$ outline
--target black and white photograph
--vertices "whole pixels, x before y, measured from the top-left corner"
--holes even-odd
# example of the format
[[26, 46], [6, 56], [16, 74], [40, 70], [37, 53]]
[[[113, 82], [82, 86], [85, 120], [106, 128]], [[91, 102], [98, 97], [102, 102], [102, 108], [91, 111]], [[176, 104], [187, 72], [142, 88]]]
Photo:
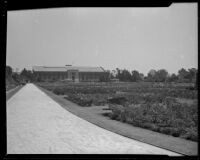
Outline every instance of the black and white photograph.
[[7, 11], [6, 66], [5, 70], [6, 104], [6, 146], [7, 154], [85, 154], [164, 155], [175, 157], [198, 155], [198, 51], [198, 3], [173, 3], [167, 7], [62, 7], [14, 10]]

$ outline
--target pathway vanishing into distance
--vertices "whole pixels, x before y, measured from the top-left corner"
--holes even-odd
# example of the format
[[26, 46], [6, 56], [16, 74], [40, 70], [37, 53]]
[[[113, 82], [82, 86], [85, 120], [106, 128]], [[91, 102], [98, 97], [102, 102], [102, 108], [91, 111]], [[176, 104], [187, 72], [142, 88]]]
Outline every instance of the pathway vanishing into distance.
[[74, 115], [63, 108], [61, 106], [32, 84], [27, 84], [12, 97], [7, 102], [7, 153], [10, 154], [161, 154], [174, 156], [179, 154], [170, 151], [137, 141], [122, 136], [101, 128], [93, 124]]

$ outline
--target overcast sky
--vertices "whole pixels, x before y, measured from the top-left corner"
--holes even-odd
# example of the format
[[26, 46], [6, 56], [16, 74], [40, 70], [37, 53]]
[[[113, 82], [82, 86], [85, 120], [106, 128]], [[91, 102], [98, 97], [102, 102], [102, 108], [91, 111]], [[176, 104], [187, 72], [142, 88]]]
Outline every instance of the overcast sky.
[[71, 64], [79, 66], [101, 66], [106, 69], [125, 68], [129, 70], [137, 70], [145, 74], [151, 69], [167, 69], [169, 73], [177, 73], [178, 70], [183, 67], [187, 69], [193, 67], [197, 68], [197, 59], [198, 54], [197, 47], [197, 3], [172, 4], [169, 8], [88, 8], [66, 8], [44, 9], [17, 11], [9, 11], [7, 22], [7, 52], [6, 63], [12, 67], [21, 70], [24, 68], [31, 69], [33, 65], [52, 66], [63, 66], [67, 64]]

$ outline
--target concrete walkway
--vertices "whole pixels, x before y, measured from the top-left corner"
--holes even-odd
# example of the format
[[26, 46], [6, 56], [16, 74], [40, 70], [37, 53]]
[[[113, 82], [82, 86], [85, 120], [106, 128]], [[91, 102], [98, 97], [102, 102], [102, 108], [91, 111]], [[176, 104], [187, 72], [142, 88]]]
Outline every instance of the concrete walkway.
[[162, 154], [174, 156], [178, 154], [157, 147], [133, 140], [103, 129], [80, 118], [72, 114], [64, 109], [58, 104], [32, 84], [28, 84], [7, 101], [7, 153], [10, 154], [77, 154], [146, 154]]

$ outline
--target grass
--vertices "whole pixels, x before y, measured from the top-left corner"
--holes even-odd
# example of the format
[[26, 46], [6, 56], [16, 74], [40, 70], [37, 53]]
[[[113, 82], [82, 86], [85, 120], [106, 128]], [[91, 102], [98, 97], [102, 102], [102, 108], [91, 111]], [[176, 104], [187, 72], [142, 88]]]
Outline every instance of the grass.
[[24, 86], [20, 86], [11, 91], [7, 93], [6, 94], [6, 101], [7, 101], [15, 94]]
[[17, 85], [13, 84], [9, 85], [6, 85], [6, 91], [8, 91], [15, 88]]

